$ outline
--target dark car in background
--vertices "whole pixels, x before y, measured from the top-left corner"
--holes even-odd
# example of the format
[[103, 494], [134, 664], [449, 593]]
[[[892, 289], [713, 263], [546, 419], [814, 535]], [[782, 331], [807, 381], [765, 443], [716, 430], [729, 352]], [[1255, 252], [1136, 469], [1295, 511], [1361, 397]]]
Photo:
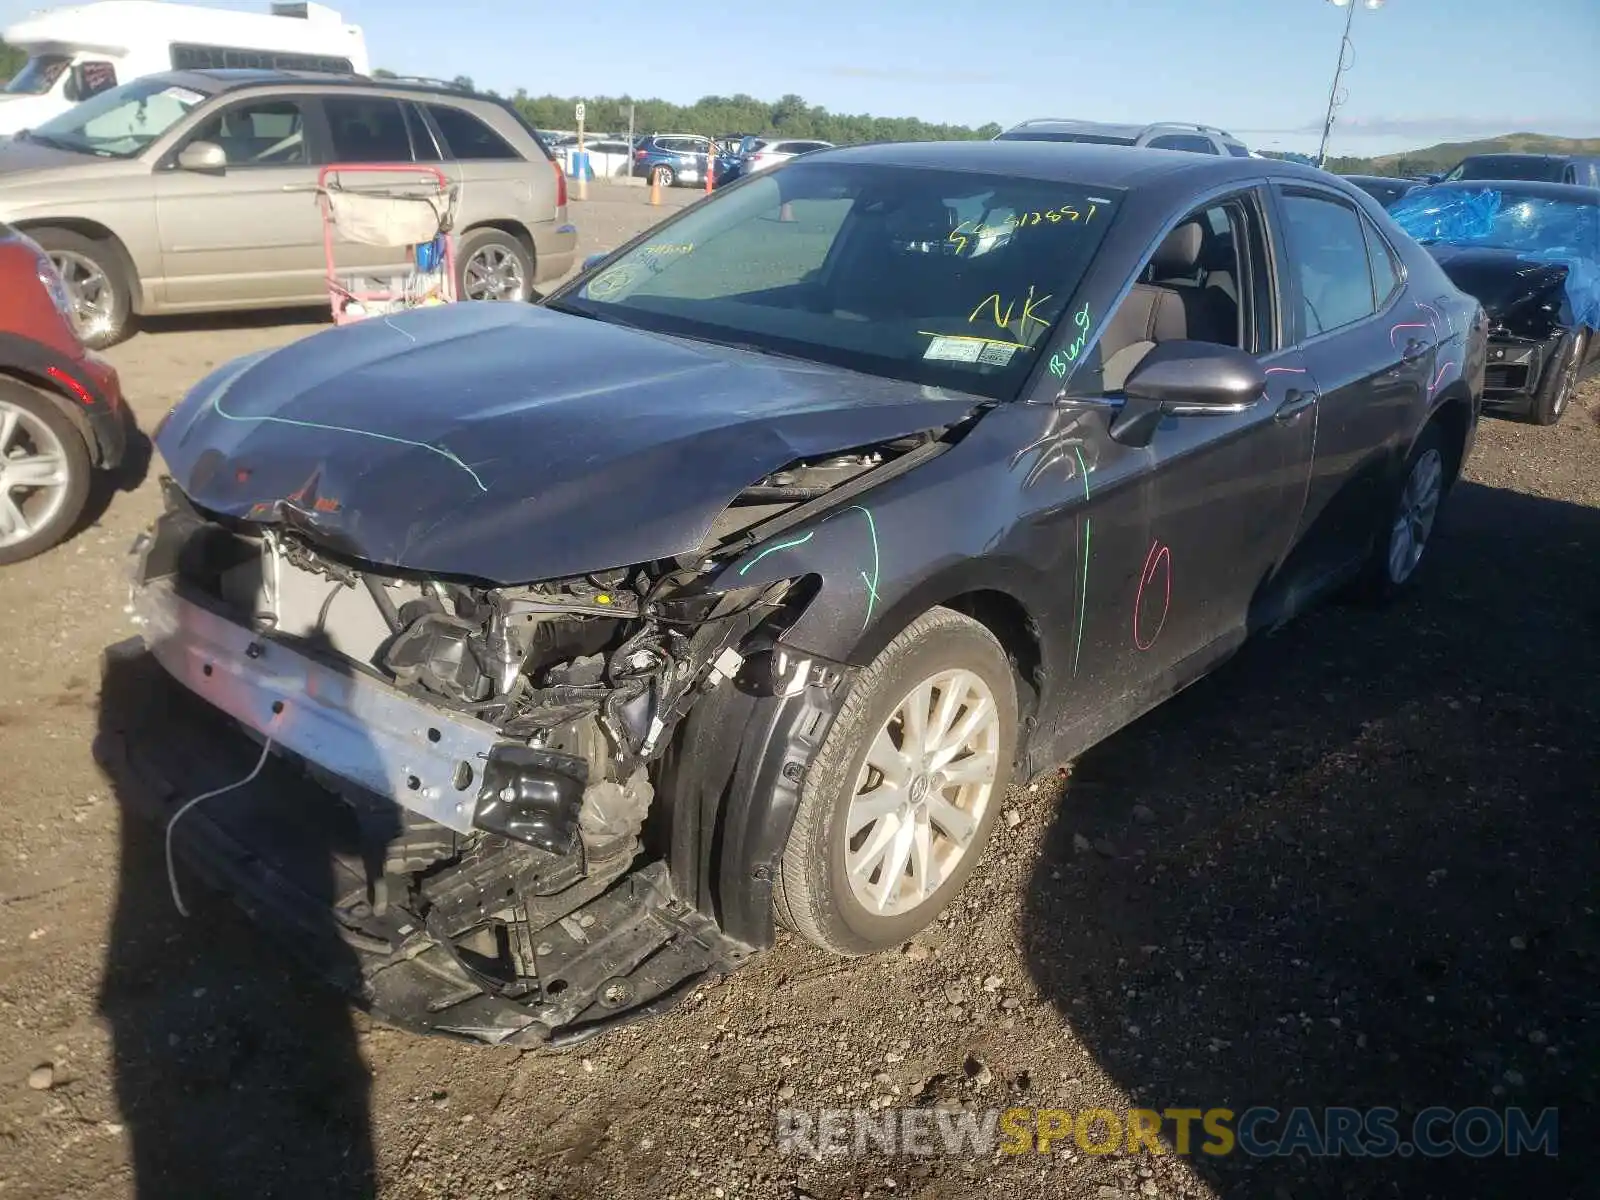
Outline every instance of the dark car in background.
[[1395, 221], [1422, 244], [1460, 288], [1478, 299], [1491, 320], [1484, 401], [1487, 408], [1545, 425], [1555, 424], [1565, 411], [1582, 375], [1600, 359], [1600, 200], [1600, 190], [1551, 182], [1488, 181], [1444, 183], [1414, 190], [1390, 209]]
[[[159, 432], [167, 507], [130, 555], [140, 642], [116, 652], [148, 689], [98, 744], [109, 771], [163, 823], [181, 801], [277, 761], [171, 828], [176, 847], [335, 971], [359, 962], [361, 1000], [388, 1018], [480, 1042], [560, 1045], [661, 1008], [773, 943], [778, 924], [844, 956], [893, 948], [935, 919], [978, 867], [1010, 783], [1074, 757], [1226, 660], [1254, 632], [1273, 628], [1348, 581], [1385, 600], [1415, 580], [1439, 512], [1473, 447], [1484, 366], [1484, 315], [1366, 194], [1315, 169], [1257, 159], [982, 141], [862, 146], [810, 154], [673, 215], [533, 305], [453, 305], [327, 332], [219, 366], [175, 407]], [[308, 871], [304, 848], [341, 830], [336, 872]]]
[[1502, 180], [1561, 183], [1589, 187], [1600, 187], [1600, 157], [1548, 154], [1496, 153], [1470, 156], [1464, 159], [1442, 177], [1443, 182]]
[[0, 222], [0, 565], [16, 563], [49, 549], [71, 533], [89, 503], [97, 472], [109, 472], [121, 466], [129, 445], [132, 421], [124, 403], [118, 375], [109, 363], [84, 347], [73, 322], [73, 303], [69, 290], [46, 252], [27, 237]]
[[665, 187], [687, 184], [703, 183], [709, 159], [714, 152], [713, 140], [700, 135], [655, 133], [640, 137], [634, 146], [632, 176], [646, 178]]
[[1360, 188], [1386, 207], [1420, 185], [1419, 180], [1397, 177], [1362, 175], [1344, 175], [1347, 181]]

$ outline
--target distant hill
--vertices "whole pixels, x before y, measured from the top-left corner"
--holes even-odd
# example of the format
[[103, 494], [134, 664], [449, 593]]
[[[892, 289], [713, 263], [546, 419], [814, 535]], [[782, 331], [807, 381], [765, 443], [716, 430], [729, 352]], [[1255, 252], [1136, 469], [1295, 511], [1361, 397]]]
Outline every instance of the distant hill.
[[1496, 153], [1535, 153], [1600, 155], [1600, 138], [1565, 138], [1526, 132], [1473, 141], [1441, 143], [1427, 148], [1368, 158], [1354, 157], [1335, 157], [1328, 160], [1327, 169], [1339, 174], [1412, 175], [1447, 171], [1468, 155]]

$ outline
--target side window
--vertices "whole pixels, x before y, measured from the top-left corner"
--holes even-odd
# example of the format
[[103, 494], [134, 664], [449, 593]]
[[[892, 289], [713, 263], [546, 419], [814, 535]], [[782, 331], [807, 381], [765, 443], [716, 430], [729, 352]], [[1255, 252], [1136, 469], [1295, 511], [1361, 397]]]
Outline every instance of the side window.
[[458, 108], [442, 105], [428, 105], [429, 113], [442, 134], [449, 156], [457, 161], [516, 160], [522, 158], [503, 137], [475, 115]]
[[412, 151], [403, 112], [399, 101], [381, 97], [326, 96], [323, 101], [332, 139], [333, 161], [356, 163], [412, 162]]
[[1371, 222], [1363, 217], [1362, 226], [1366, 239], [1377, 310], [1381, 311], [1391, 302], [1403, 285], [1403, 277], [1400, 263], [1392, 247]]
[[1158, 136], [1146, 144], [1151, 148], [1160, 148], [1199, 153], [1216, 154], [1215, 148], [1209, 139], [1196, 135], [1179, 135], [1174, 134]]
[[1101, 391], [1119, 392], [1135, 367], [1159, 341], [1192, 340], [1238, 347], [1252, 354], [1266, 354], [1276, 347], [1272, 282], [1267, 266], [1265, 227], [1256, 193], [1248, 192], [1221, 199], [1187, 215], [1163, 240], [1142, 269], [1134, 286], [1105, 324], [1098, 347]]
[[86, 61], [74, 68], [73, 75], [68, 84], [67, 99], [80, 102], [117, 86], [118, 80], [114, 64], [108, 61]]
[[304, 111], [300, 101], [275, 98], [264, 98], [231, 106], [199, 126], [190, 140], [212, 142], [223, 148], [229, 168], [306, 165], [311, 161], [306, 139]]
[[1250, 157], [1250, 152], [1248, 148], [1242, 144], [1229, 142], [1225, 144], [1230, 155], [1236, 157]]
[[404, 115], [415, 160], [420, 163], [431, 163], [441, 161], [443, 157], [433, 133], [423, 115], [420, 107], [407, 102], [404, 106]]
[[1372, 279], [1359, 215], [1352, 206], [1319, 193], [1285, 189], [1282, 194], [1290, 267], [1299, 283], [1306, 336], [1311, 337], [1349, 325], [1375, 313]]

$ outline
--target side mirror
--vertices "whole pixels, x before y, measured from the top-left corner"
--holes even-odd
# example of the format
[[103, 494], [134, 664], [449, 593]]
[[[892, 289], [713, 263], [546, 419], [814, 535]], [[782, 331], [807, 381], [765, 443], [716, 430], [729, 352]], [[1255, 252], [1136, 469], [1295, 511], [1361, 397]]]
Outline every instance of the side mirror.
[[608, 257], [608, 253], [598, 253], [587, 256], [582, 263], [581, 270], [586, 272], [592, 269]]
[[1236, 348], [1212, 343], [1179, 340], [1155, 344], [1128, 376], [1123, 389], [1126, 400], [1110, 423], [1108, 434], [1121, 443], [1138, 447], [1148, 445], [1157, 427], [1166, 416], [1199, 416], [1234, 414], [1245, 411], [1261, 399], [1267, 385], [1265, 372], [1253, 357]]
[[1161, 406], [1172, 415], [1211, 415], [1242, 412], [1260, 399], [1267, 385], [1266, 374], [1254, 357], [1234, 347], [1195, 341], [1158, 342], [1129, 375], [1123, 388], [1128, 399]]
[[210, 173], [220, 173], [226, 171], [227, 159], [224, 149], [215, 143], [206, 141], [195, 141], [190, 143], [181, 150], [177, 159], [177, 166], [183, 170]]

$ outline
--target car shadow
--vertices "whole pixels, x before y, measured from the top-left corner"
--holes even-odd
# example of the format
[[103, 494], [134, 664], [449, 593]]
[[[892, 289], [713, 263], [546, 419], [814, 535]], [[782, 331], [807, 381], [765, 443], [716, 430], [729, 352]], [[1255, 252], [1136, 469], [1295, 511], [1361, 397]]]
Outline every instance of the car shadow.
[[327, 303], [314, 306], [140, 317], [134, 335], [170, 333], [248, 330], [302, 325], [307, 327], [332, 326], [332, 317]]
[[[369, 1106], [370, 1072], [363, 1060], [345, 990], [359, 987], [360, 967], [330, 908], [337, 896], [349, 897], [349, 857], [362, 851], [337, 803], [274, 754], [252, 782], [202, 801], [174, 825], [175, 884], [170, 887], [165, 843], [167, 826], [189, 798], [247, 779], [263, 751], [210, 707], [173, 682], [137, 640], [109, 648], [104, 661], [95, 752], [121, 810], [117, 891], [98, 1006], [112, 1036], [115, 1094], [131, 1139], [136, 1195], [161, 1200], [239, 1195], [356, 1200], [377, 1194]], [[237, 873], [227, 890], [252, 919], [194, 870], [186, 854], [203, 843], [213, 863], [219, 851]], [[290, 880], [311, 906], [288, 917], [262, 881]], [[366, 845], [381, 856], [394, 830], [383, 828]], [[178, 912], [172, 886], [191, 915]], [[241, 874], [258, 890], [239, 889]]]
[[[1416, 594], [1388, 611], [1327, 604], [1246, 648], [1226, 666], [1080, 758], [1074, 767], [1026, 898], [1022, 932], [1033, 979], [1112, 1080], [1147, 1109], [1393, 1107], [1400, 1141], [1409, 1141], [1411, 1119], [1425, 1107], [1559, 1110], [1564, 1154], [1357, 1157], [1206, 1152], [1198, 1123], [1190, 1152], [1222, 1195], [1277, 1197], [1575, 1195], [1587, 1190], [1579, 1114], [1595, 1107], [1600, 1046], [1600, 926], [1594, 917], [1600, 866], [1600, 740], [1600, 594], [1594, 586], [1600, 511], [1463, 482], [1452, 496]], [[1266, 1143], [1285, 1132], [1283, 1116], [1255, 1128]]]

